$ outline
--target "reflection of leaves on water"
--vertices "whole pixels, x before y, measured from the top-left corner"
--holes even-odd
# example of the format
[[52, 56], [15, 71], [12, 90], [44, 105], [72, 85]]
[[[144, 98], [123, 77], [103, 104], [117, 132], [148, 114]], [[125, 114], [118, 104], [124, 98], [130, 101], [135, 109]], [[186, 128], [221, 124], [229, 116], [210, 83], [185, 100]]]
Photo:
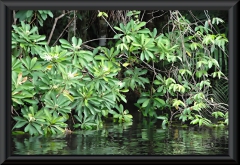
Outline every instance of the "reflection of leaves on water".
[[77, 131], [70, 135], [54, 136], [47, 137], [41, 136], [37, 137], [13, 136], [15, 147], [15, 154], [27, 154], [31, 155], [38, 154], [74, 155], [207, 155], [214, 155], [223, 153], [227, 153], [228, 145], [228, 137], [226, 134], [227, 130], [214, 128], [197, 130], [198, 129], [176, 127], [172, 127], [167, 129], [163, 129], [152, 126], [141, 126], [135, 125], [135, 127], [130, 125], [126, 127], [121, 124], [110, 124], [98, 130], [91, 130]]
[[[29, 155], [48, 154], [48, 155], [53, 154], [60, 154], [61, 150], [65, 147], [66, 147], [66, 142], [63, 138], [65, 137], [63, 136], [53, 136], [49, 137], [39, 136], [33, 136], [35, 137], [30, 137], [18, 138], [14, 137], [13, 140], [15, 144], [16, 151], [20, 151], [13, 154]], [[27, 152], [22, 152], [22, 151], [26, 151]]]
[[77, 130], [79, 131], [74, 131], [74, 134], [85, 136], [92, 136], [90, 135], [94, 136], [96, 134], [97, 130]]

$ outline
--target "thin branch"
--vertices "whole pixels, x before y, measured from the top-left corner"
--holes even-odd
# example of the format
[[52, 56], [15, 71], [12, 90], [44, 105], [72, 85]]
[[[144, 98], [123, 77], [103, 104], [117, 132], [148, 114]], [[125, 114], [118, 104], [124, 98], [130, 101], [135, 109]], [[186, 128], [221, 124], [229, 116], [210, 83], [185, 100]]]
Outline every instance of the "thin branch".
[[[159, 12], [159, 10], [155, 10], [157, 11], [153, 11], [149, 13], [146, 14], [151, 15], [153, 16], [153, 14]], [[163, 11], [163, 10], [162, 9], [162, 11]]]
[[141, 20], [142, 21], [146, 11], [145, 9], [142, 15]]
[[154, 17], [149, 20], [148, 21], [146, 24], [153, 20], [153, 19], [161, 17], [167, 13], [169, 11], [166, 11], [166, 12], [159, 16]]
[[47, 44], [48, 46], [49, 44], [51, 39], [56, 26], [58, 20], [67, 14], [71, 12], [72, 11], [65, 13], [65, 11], [63, 11], [63, 14], [59, 15], [61, 16], [56, 17], [54, 23], [50, 34], [49, 37]]
[[19, 115], [15, 109], [14, 110], [13, 106], [11, 106], [11, 113], [14, 114], [13, 111], [19, 116]]
[[84, 44], [94, 41], [104, 39], [118, 39], [116, 38], [99, 38], [95, 39], [89, 40], [88, 41], [81, 43]]
[[74, 36], [76, 36], [76, 10], [74, 10], [74, 23], [73, 21], [74, 27]]
[[16, 13], [15, 9], [14, 11], [13, 9], [13, 25], [16, 25], [17, 18], [15, 17]]
[[152, 66], [154, 74], [153, 77], [152, 81], [151, 90], [150, 89], [151, 93], [150, 95], [152, 98], [153, 92], [153, 85], [156, 74], [154, 65], [154, 61], [152, 61], [152, 65], [154, 66]]
[[72, 120], [74, 125], [75, 125], [75, 123], [74, 119], [72, 115], [72, 113], [70, 113], [71, 115]]
[[[105, 16], [102, 16], [102, 17], [109, 26], [113, 31], [115, 34], [119, 34], [117, 33], [116, 32], [112, 27], [108, 21], [103, 17]], [[98, 12], [100, 12], [99, 9]]]
[[34, 14], [34, 18], [31, 22], [30, 24], [32, 24], [35, 20], [37, 16], [35, 12]]
[[53, 46], [55, 46], [57, 42], [61, 37], [66, 30], [70, 25], [74, 19], [73, 17], [69, 22], [68, 24], [64, 29], [55, 42], [54, 42]]
[[81, 45], [90, 50], [94, 50], [95, 48], [92, 47], [87, 45]]

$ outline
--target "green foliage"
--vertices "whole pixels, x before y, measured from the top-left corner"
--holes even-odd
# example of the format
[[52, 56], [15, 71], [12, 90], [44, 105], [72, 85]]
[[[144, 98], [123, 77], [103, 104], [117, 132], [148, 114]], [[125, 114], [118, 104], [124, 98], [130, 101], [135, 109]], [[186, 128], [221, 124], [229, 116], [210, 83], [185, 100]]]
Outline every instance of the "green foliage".
[[17, 73], [13, 71], [12, 74], [12, 97], [13, 105], [16, 106], [19, 104], [22, 105], [26, 104], [24, 103], [36, 104], [38, 103], [38, 99], [34, 100], [34, 95], [37, 93], [34, 91], [34, 87], [31, 82], [27, 80], [29, 78], [25, 77], [22, 77], [22, 73], [17, 74]]
[[[142, 113], [144, 117], [148, 117], [163, 120], [162, 126], [165, 127], [174, 117], [184, 122], [189, 120], [191, 124], [211, 126], [210, 115], [222, 119], [224, 124], [228, 124], [227, 103], [223, 103], [222, 95], [229, 88], [225, 87], [221, 90], [217, 84], [212, 84], [212, 79], [227, 80], [226, 70], [222, 71], [227, 65], [227, 46], [228, 41], [225, 34], [217, 33], [213, 29], [223, 23], [222, 19], [217, 17], [203, 22], [204, 26], [196, 22], [192, 23], [177, 11], [171, 11], [171, 18], [167, 24], [170, 30], [159, 32], [159, 27], [152, 30], [147, 29], [148, 22], [140, 21], [141, 11], [132, 10], [125, 16], [130, 20], [111, 27], [115, 33], [114, 38], [117, 42], [110, 47], [99, 47], [87, 49], [86, 41], [76, 35], [67, 40], [59, 36], [59, 45], [49, 46], [45, 35], [39, 34], [38, 22], [41, 27], [44, 21], [54, 16], [50, 10], [42, 10], [36, 11], [26, 10], [16, 12], [17, 23], [12, 26], [12, 108], [13, 118], [16, 122], [14, 128], [23, 129], [31, 135], [66, 132], [68, 116], [72, 115], [78, 121], [73, 127], [84, 129], [98, 129], [104, 117], [111, 115], [119, 122], [132, 122], [132, 117], [120, 102], [128, 102], [124, 93], [131, 91], [140, 93], [136, 105]], [[103, 18], [108, 17], [107, 13], [99, 11], [98, 16]], [[165, 115], [158, 116], [158, 110], [168, 111]], [[212, 93], [216, 98], [212, 99]]]
[[[114, 38], [121, 37], [121, 42], [117, 42], [117, 48], [123, 52], [126, 53], [128, 58], [132, 58], [137, 57], [136, 65], [140, 63], [153, 72], [154, 76], [152, 82], [148, 81], [147, 83], [152, 85], [148, 88], [142, 87], [142, 91], [146, 90], [150, 90], [150, 92], [143, 92], [135, 105], [139, 107], [144, 116], [156, 116], [155, 110], [167, 107], [170, 109], [172, 115], [175, 115], [171, 107], [174, 107], [180, 115], [175, 116], [184, 122], [188, 120], [193, 121], [192, 124], [197, 124], [198, 118], [196, 121], [193, 116], [198, 115], [203, 117], [203, 119], [199, 119], [200, 123], [199, 124], [201, 127], [202, 123], [209, 125], [208, 119], [202, 116], [202, 111], [206, 109], [213, 108], [207, 91], [212, 87], [210, 80], [208, 78], [211, 74], [214, 79], [217, 75], [220, 79], [225, 76], [220, 70], [216, 70], [220, 67], [219, 62], [210, 55], [214, 52], [215, 45], [224, 50], [227, 40], [225, 36], [221, 34], [213, 34], [211, 29], [206, 24], [204, 27], [200, 25], [195, 27], [196, 34], [192, 35], [186, 29], [184, 33], [187, 33], [187, 37], [183, 37], [182, 34], [183, 28], [176, 23], [177, 29], [167, 34], [161, 34], [156, 37], [157, 31], [155, 28], [153, 32], [143, 29], [136, 32], [134, 28], [130, 28], [135, 25], [135, 27], [144, 25], [144, 21], [139, 23], [131, 20], [126, 26], [120, 25], [114, 29], [121, 31], [122, 34], [116, 34]], [[172, 63], [172, 66], [165, 75], [157, 71], [157, 67], [151, 66], [151, 62], [155, 63], [156, 65], [162, 62], [167, 64]], [[132, 70], [133, 63], [125, 73], [125, 83], [133, 89], [137, 88], [131, 80], [136, 77], [127, 78], [128, 75], [136, 75]], [[190, 22], [183, 17], [179, 17], [178, 12], [175, 12], [176, 16], [182, 24], [189, 24]], [[156, 99], [159, 99], [159, 95], [161, 97], [162, 103], [157, 105]], [[203, 53], [208, 47], [210, 47], [209, 52], [207, 55]], [[209, 69], [214, 68], [215, 68], [215, 72], [209, 73]], [[202, 36], [202, 39], [196, 38], [197, 35]], [[130, 11], [129, 16], [134, 15]], [[129, 66], [129, 64], [125, 63], [125, 67]], [[175, 74], [180, 72], [180, 75]], [[178, 40], [171, 40], [176, 38]], [[183, 66], [179, 65], [180, 62]], [[189, 92], [191, 94], [187, 96]]]
[[199, 115], [195, 115], [195, 119], [192, 120], [190, 124], [198, 124], [200, 126], [204, 125], [207, 126], [211, 126], [211, 121], [210, 120], [203, 117]]
[[21, 10], [17, 12], [15, 17], [21, 21], [28, 21], [26, 22], [30, 23], [36, 19], [36, 21], [41, 25], [39, 26], [43, 26], [43, 22], [47, 19], [48, 16], [52, 18], [53, 18], [53, 13], [49, 10], [40, 10], [36, 11], [30, 10]]
[[166, 104], [166, 103], [163, 99], [159, 98], [159, 96], [157, 92], [152, 95], [148, 92], [143, 92], [135, 105], [138, 106], [145, 117], [148, 116], [152, 117], [155, 116], [156, 116], [156, 114], [155, 110], [157, 109], [161, 109], [165, 108]]
[[164, 120], [162, 122], [162, 128], [165, 129], [166, 127], [166, 123], [167, 125], [169, 121], [168, 120], [167, 116], [157, 116], [157, 120], [158, 119]]
[[214, 116], [216, 118], [218, 118], [218, 116], [223, 117], [224, 115], [222, 112], [218, 111], [214, 112], [213, 111], [212, 116]]
[[144, 78], [143, 76], [147, 74], [147, 70], [143, 69], [143, 70], [139, 68], [135, 67], [134, 70], [130, 69], [129, 69], [124, 72], [125, 78], [123, 81], [125, 82], [125, 86], [128, 88], [129, 87], [133, 90], [138, 86], [142, 85], [142, 88], [145, 88], [145, 83], [149, 83], [149, 82], [148, 78]]
[[44, 109], [45, 117], [44, 115], [45, 123], [44, 128], [43, 130], [45, 134], [51, 133], [49, 134], [63, 133], [65, 132], [65, 128], [67, 128], [67, 124], [65, 122], [67, 121], [68, 117], [68, 115], [66, 114], [63, 116], [61, 116], [55, 111], [50, 110], [47, 108]]
[[118, 111], [114, 111], [112, 110], [108, 112], [112, 114], [114, 119], [117, 119], [119, 123], [125, 122], [127, 123], [132, 122], [132, 117], [133, 119], [132, 115], [130, 115], [128, 110], [124, 110], [123, 106], [121, 103], [120, 105], [115, 107], [117, 110]]
[[81, 127], [81, 129], [86, 129], [91, 130], [95, 127], [97, 127], [97, 124], [95, 120], [94, 122], [94, 116], [84, 116], [84, 117], [81, 115], [74, 115], [74, 116], [77, 120], [79, 123], [75, 124], [74, 127], [75, 128]]
[[67, 127], [67, 123], [63, 123], [68, 119], [68, 115], [63, 116], [59, 116], [59, 114], [55, 111], [51, 111], [47, 108], [39, 110], [38, 109], [37, 105], [34, 105], [29, 107], [25, 106], [21, 109], [22, 117], [18, 116], [12, 118], [16, 121], [17, 121], [13, 128], [20, 128], [26, 125], [25, 129], [24, 127], [24, 132], [29, 132], [30, 135], [49, 134], [54, 134], [62, 132], [62, 134], [65, 130], [63, 129]]
[[71, 102], [72, 101], [68, 101], [70, 100], [62, 94], [57, 94], [54, 90], [54, 92], [49, 93], [51, 94], [46, 95], [44, 101], [45, 107], [57, 112], [59, 114], [65, 115], [71, 112], [71, 107], [69, 106]]
[[[39, 51], [42, 50], [42, 46], [45, 45], [46, 45], [46, 41], [43, 41], [47, 38], [46, 37], [45, 35], [39, 35], [38, 32], [38, 27], [34, 26], [35, 27], [31, 27], [30, 24], [25, 24], [22, 20], [21, 25], [22, 26], [12, 25], [13, 29], [12, 36], [12, 47], [13, 51], [15, 49], [25, 52], [23, 54], [24, 57], [29, 55], [29, 51], [32, 55], [37, 54], [39, 54]], [[19, 50], [17, 49], [20, 48]]]
[[[52, 133], [52, 134], [64, 132], [67, 127], [66, 123], [69, 114], [77, 112], [76, 113], [75, 117], [81, 124], [81, 129], [87, 129], [98, 128], [95, 125], [101, 123], [101, 117], [106, 115], [105, 110], [109, 111], [117, 106], [117, 102], [122, 100], [126, 102], [125, 96], [120, 92], [126, 92], [129, 90], [125, 88], [125, 82], [122, 82], [115, 78], [120, 68], [116, 60], [116, 56], [118, 55], [118, 51], [110, 50], [106, 48], [102, 47], [99, 52], [93, 52], [81, 49], [82, 40], [75, 37], [72, 38], [72, 44], [62, 38], [60, 41], [61, 45], [51, 46], [45, 45], [37, 48], [37, 52], [30, 51], [30, 55], [28, 52], [31, 48], [32, 40], [26, 37], [34, 32], [37, 32], [37, 28], [32, 28], [36, 31], [31, 31], [29, 25], [22, 22], [20, 27], [14, 25], [16, 38], [13, 34], [13, 41], [20, 35], [24, 35], [25, 41], [21, 40], [20, 48], [16, 45], [13, 47], [14, 51], [14, 55], [12, 59], [13, 66], [12, 71], [12, 90], [13, 110], [17, 109], [22, 106], [29, 104], [43, 107], [45, 112], [43, 116], [45, 122], [44, 127], [36, 127], [45, 134]], [[94, 125], [89, 124], [90, 119], [89, 116], [93, 116], [97, 121]], [[30, 133], [31, 135], [36, 134], [36, 130], [34, 131], [30, 125], [25, 130], [25, 132], [29, 132], [29, 127], [31, 128]], [[29, 30], [31, 32], [24, 34], [20, 34], [20, 30]], [[22, 56], [25, 58], [20, 57], [19, 51], [22, 51]], [[16, 128], [20, 128], [21, 125], [17, 124]], [[36, 57], [31, 57], [31, 54], [35, 54]], [[128, 121], [128, 116], [128, 114], [125, 120]], [[25, 46], [21, 46], [21, 44], [25, 44]], [[75, 112], [71, 112], [73, 108]]]
[[24, 131], [25, 132], [29, 132], [30, 136], [31, 135], [35, 134], [33, 135], [43, 134], [43, 130], [42, 128], [44, 123], [45, 125], [45, 120], [42, 118], [44, 113], [43, 110], [38, 110], [37, 106], [36, 105], [34, 106], [30, 106], [29, 108], [26, 106], [25, 106], [21, 109], [22, 117], [20, 116], [16, 116], [12, 118], [16, 121], [18, 122], [14, 125], [13, 129], [16, 128], [20, 128], [24, 126], [25, 126]]

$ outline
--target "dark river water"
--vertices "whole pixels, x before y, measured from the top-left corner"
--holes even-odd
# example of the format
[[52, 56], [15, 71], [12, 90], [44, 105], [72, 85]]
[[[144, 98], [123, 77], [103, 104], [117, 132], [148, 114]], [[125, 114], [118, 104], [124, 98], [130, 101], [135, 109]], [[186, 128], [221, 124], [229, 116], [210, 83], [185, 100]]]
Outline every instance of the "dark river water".
[[12, 154], [15, 155], [228, 155], [228, 130], [226, 127], [212, 128], [200, 128], [197, 126], [193, 127], [173, 126], [162, 130], [161, 122], [157, 121], [157, 122], [142, 121], [137, 123], [124, 124], [112, 123], [104, 124], [103, 128], [96, 130], [77, 131], [72, 134], [67, 134], [51, 136], [36, 136], [32, 137], [25, 135], [17, 135], [12, 136]]

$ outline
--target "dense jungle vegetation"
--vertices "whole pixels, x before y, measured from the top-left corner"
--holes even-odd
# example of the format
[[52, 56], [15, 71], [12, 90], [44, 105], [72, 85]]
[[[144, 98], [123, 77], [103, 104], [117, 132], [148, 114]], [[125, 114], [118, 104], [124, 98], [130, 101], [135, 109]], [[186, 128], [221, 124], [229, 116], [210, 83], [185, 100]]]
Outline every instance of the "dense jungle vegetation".
[[77, 129], [96, 129], [101, 128], [105, 120], [111, 120], [115, 122], [132, 122], [134, 112], [125, 108], [125, 104], [134, 104], [145, 118], [162, 120], [162, 127], [171, 126], [172, 121], [178, 121], [192, 125], [213, 127], [228, 126], [228, 19], [227, 11], [183, 11], [175, 10], [171, 11], [153, 10], [142, 11], [134, 10], [89, 11], [69, 10], [57, 11], [43, 10], [22, 10], [13, 12], [12, 37], [12, 122], [14, 131], [23, 131], [31, 135], [64, 133], [73, 131]]

